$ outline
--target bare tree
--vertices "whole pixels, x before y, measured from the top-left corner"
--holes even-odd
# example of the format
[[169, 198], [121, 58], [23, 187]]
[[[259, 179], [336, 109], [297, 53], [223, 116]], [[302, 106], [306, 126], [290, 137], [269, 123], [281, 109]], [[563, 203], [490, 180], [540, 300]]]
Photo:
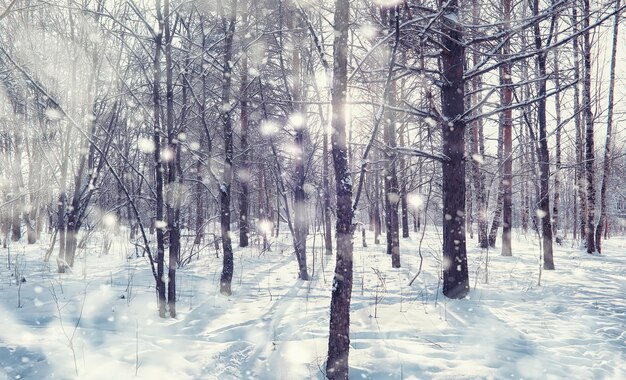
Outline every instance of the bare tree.
[[222, 178], [219, 184], [220, 204], [220, 220], [223, 255], [223, 266], [220, 284], [220, 292], [225, 295], [232, 295], [231, 285], [234, 268], [233, 248], [230, 234], [231, 210], [231, 190], [233, 166], [233, 129], [231, 115], [232, 111], [231, 98], [233, 44], [236, 23], [237, 7], [237, 0], [233, 0], [230, 5], [230, 14], [226, 16], [224, 8], [220, 8], [222, 26], [225, 33], [223, 63], [223, 73], [221, 97], [220, 120], [222, 124], [224, 143], [224, 160]]
[[607, 189], [610, 178], [612, 144], [615, 86], [617, 51], [619, 28], [621, 0], [615, 1], [615, 8], [616, 12], [614, 17], [609, 80], [609, 88], [607, 114], [607, 118], [606, 137], [604, 154], [603, 173], [600, 196], [600, 217], [595, 232], [595, 242], [598, 253], [601, 253], [601, 242], [603, 229], [606, 229], [608, 224], [607, 215]]
[[586, 205], [586, 236], [587, 252], [592, 253], [596, 251], [594, 236], [595, 203], [596, 195], [594, 175], [595, 165], [594, 122], [594, 116], [592, 110], [591, 85], [591, 39], [589, 27], [590, 23], [590, 0], [583, 0], [583, 69], [583, 103], [586, 133], [585, 134], [585, 161], [587, 204]]
[[441, 89], [442, 115], [441, 127], [442, 131], [442, 148], [445, 158], [442, 165], [443, 231], [443, 293], [450, 298], [464, 298], [469, 292], [469, 280], [466, 247], [465, 224], [465, 122], [462, 117], [465, 111], [465, 92], [464, 72], [465, 56], [462, 31], [459, 22], [459, 4], [457, 0], [444, 1], [440, 0], [439, 4], [442, 8], [444, 15], [441, 20], [442, 42], [444, 49], [441, 54], [442, 75], [445, 79]]
[[346, 117], [348, 40], [350, 7], [350, 0], [335, 0], [334, 27], [335, 35], [333, 45], [334, 54], [332, 87], [331, 92], [332, 116], [331, 120], [332, 134], [331, 139], [337, 198], [336, 247], [336, 262], [331, 299], [328, 353], [326, 364], [326, 376], [331, 380], [348, 379], [348, 371], [350, 316], [350, 307], [353, 277], [353, 236], [352, 181], [347, 161]]
[[[512, 256], [511, 234], [512, 228], [512, 189], [513, 181], [512, 168], [513, 164], [512, 147], [512, 130], [513, 122], [511, 105], [512, 103], [512, 79], [511, 64], [507, 62], [500, 67], [500, 82], [502, 86], [501, 95], [501, 102], [504, 110], [501, 117], [503, 133], [503, 146], [504, 150], [503, 154], [504, 158], [502, 182], [503, 190], [502, 239], [502, 249], [501, 254], [504, 256]], [[505, 30], [510, 30], [511, 8], [511, 0], [502, 0], [504, 26]], [[510, 55], [510, 42], [508, 39], [504, 41], [502, 52], [505, 57]]]

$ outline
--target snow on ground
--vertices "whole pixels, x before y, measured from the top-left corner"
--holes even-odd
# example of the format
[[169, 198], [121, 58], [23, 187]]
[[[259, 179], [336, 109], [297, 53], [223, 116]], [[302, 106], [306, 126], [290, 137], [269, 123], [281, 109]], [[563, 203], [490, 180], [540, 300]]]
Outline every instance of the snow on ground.
[[[309, 269], [315, 268], [312, 282], [297, 281], [297, 267], [286, 235], [273, 243], [272, 252], [261, 253], [258, 246], [236, 250], [232, 297], [224, 297], [218, 293], [221, 263], [211, 246], [202, 251], [200, 257], [178, 271], [178, 319], [158, 319], [153, 281], [145, 258], [135, 258], [133, 246], [119, 239], [110, 255], [101, 255], [101, 245], [96, 238], [91, 245], [81, 250], [73, 273], [55, 274], [55, 265], [42, 262], [47, 244], [27, 246], [14, 243], [10, 248], [10, 270], [7, 249], [0, 250], [0, 379], [168, 379], [322, 379], [326, 351], [333, 258], [321, 255], [321, 237], [309, 236]], [[539, 249], [533, 236], [516, 235], [511, 259], [473, 247], [474, 241], [468, 242], [472, 289], [470, 300], [445, 300], [438, 284], [440, 235], [435, 227], [427, 231], [421, 247], [423, 267], [412, 287], [407, 285], [419, 269], [420, 234], [401, 241], [402, 269], [392, 269], [384, 245], [375, 245], [368, 231], [368, 248], [362, 248], [360, 234], [355, 239], [355, 271], [351, 318], [350, 377], [356, 379], [572, 379], [626, 379], [626, 239], [618, 237], [606, 241], [603, 256], [590, 256], [567, 243], [555, 250], [556, 271], [539, 274]], [[485, 280], [485, 259], [489, 255], [487, 284]]]

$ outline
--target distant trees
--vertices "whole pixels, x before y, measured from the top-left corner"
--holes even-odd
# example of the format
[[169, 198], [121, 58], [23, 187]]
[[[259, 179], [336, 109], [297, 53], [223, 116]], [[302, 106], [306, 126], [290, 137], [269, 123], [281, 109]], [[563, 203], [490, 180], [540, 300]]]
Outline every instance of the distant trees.
[[[611, 169], [620, 147], [614, 142], [620, 86], [616, 86], [617, 45], [623, 2], [516, 2], [501, 0], [495, 8], [482, 1], [380, 2], [336, 0], [313, 7], [296, 0], [189, 2], [162, 0], [142, 3], [89, 1], [64, 5], [49, 3], [36, 8], [16, 8], [14, 1], [0, 12], [0, 223], [5, 245], [25, 238], [28, 243], [41, 242], [41, 234], [48, 226], [60, 273], [71, 269], [88, 233], [112, 223], [114, 234], [125, 234], [148, 259], [155, 279], [159, 316], [176, 317], [176, 270], [211, 242], [223, 261], [219, 290], [225, 295], [233, 295], [234, 239], [245, 252], [258, 242], [267, 251], [286, 225], [293, 241], [294, 271], [302, 281], [312, 278], [310, 237], [322, 233], [325, 255], [336, 254], [334, 287], [332, 293], [327, 375], [332, 378], [348, 377], [349, 317], [352, 283], [353, 234], [358, 225], [372, 230], [375, 247], [385, 233], [391, 268], [401, 268], [402, 237], [433, 223], [442, 227], [441, 255], [443, 294], [450, 298], [464, 298], [470, 290], [467, 250], [476, 223], [478, 247], [492, 249], [502, 225], [501, 255], [513, 255], [512, 231], [533, 229], [541, 238], [544, 269], [554, 269], [553, 240], [566, 238], [569, 232], [592, 253], [601, 251], [601, 239], [617, 221], [612, 214]], [[611, 19], [613, 23], [607, 99], [594, 82], [603, 75], [594, 55], [601, 43], [592, 33]], [[606, 136], [603, 155], [595, 144], [606, 99]], [[596, 182], [596, 157], [602, 157], [602, 184]], [[193, 249], [184, 248], [188, 236], [193, 237]], [[429, 213], [422, 198], [433, 199]]]
[[[441, 270], [444, 296], [463, 299], [470, 292], [467, 248], [473, 238], [473, 223], [477, 224], [477, 244], [483, 249], [493, 248], [502, 225], [501, 255], [512, 256], [514, 228], [526, 233], [530, 227], [541, 239], [543, 269], [554, 270], [553, 241], [566, 238], [569, 230], [592, 253], [601, 251], [601, 239], [616, 222], [610, 206], [619, 194], [611, 192], [611, 168], [620, 147], [616, 145], [617, 45], [623, 2], [604, 3], [587, 0], [563, 2], [501, 0], [496, 7], [478, 0], [463, 2], [457, 0], [382, 2], [334, 0], [313, 7], [296, 0], [190, 2], [167, 0], [139, 3], [88, 0], [64, 5], [47, 3], [35, 8], [18, 8], [13, 1], [0, 11], [0, 226], [5, 245], [23, 239], [32, 244], [40, 240], [46, 226], [51, 234], [50, 252], [56, 249], [59, 273], [72, 269], [85, 237], [96, 228], [127, 235], [141, 255], [146, 254], [154, 277], [159, 316], [176, 317], [177, 269], [210, 242], [223, 262], [219, 292], [232, 296], [236, 231], [241, 249], [259, 244], [268, 252], [286, 224], [290, 232], [297, 276], [303, 281], [313, 278], [308, 237], [323, 233], [325, 255], [335, 254], [326, 375], [332, 379], [348, 379], [354, 231], [359, 227], [372, 229], [375, 247], [384, 232], [392, 269], [401, 267], [402, 237], [409, 238], [411, 217], [415, 231], [433, 223], [442, 227]], [[594, 50], [602, 45], [592, 34], [608, 20], [613, 20], [602, 181], [596, 184], [596, 133], [603, 118], [604, 93], [593, 83], [605, 73], [595, 71]], [[193, 237], [193, 250], [184, 248], [188, 236]], [[429, 213], [423, 198], [434, 205]], [[599, 187], [599, 216], [595, 206]]]

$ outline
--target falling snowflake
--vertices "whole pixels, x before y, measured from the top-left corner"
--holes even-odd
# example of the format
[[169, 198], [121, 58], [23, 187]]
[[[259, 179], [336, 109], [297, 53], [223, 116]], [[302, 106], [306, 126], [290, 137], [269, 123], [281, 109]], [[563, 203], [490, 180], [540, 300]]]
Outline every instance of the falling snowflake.
[[270, 120], [264, 120], [259, 127], [260, 133], [265, 136], [271, 136], [277, 133], [280, 129], [280, 128], [279, 124], [274, 121]]
[[147, 154], [149, 153], [153, 153], [155, 149], [155, 146], [153, 141], [149, 139], [145, 138], [140, 138], [138, 141], [137, 146], [139, 150], [140, 151]]

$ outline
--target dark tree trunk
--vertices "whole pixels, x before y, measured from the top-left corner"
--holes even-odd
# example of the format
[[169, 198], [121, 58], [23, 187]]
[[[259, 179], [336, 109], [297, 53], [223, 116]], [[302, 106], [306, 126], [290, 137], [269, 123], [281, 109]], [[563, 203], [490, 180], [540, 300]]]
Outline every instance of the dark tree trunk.
[[[600, 218], [596, 230], [595, 240], [598, 253], [601, 252], [602, 229], [608, 224], [607, 215], [607, 206], [606, 201], [607, 189], [610, 175], [611, 159], [612, 131], [614, 107], [615, 79], [615, 72], [619, 29], [620, 13], [615, 14], [613, 30], [613, 36], [611, 58], [610, 69], [608, 102], [607, 119], [607, 128], [605, 146], [603, 169], [603, 175], [600, 196]], [[615, 6], [617, 11], [620, 8], [621, 0], [617, 0]], [[606, 228], [604, 233], [608, 232], [608, 228]]]
[[[203, 163], [200, 157], [198, 157], [197, 166], [197, 181], [196, 218], [196, 233], [195, 244], [199, 244], [204, 240], [205, 234], [205, 218], [206, 212], [204, 209], [203, 195], [205, 192], [205, 187], [203, 182], [205, 173], [211, 173], [211, 167], [212, 139], [209, 128], [209, 124], [207, 118], [207, 111], [206, 107], [208, 99], [207, 92], [207, 75], [202, 75], [202, 82], [200, 112], [200, 119], [203, 129], [200, 140], [200, 147], [204, 147], [206, 137], [206, 153], [209, 158], [206, 163], [206, 169], [203, 168]], [[207, 51], [207, 35], [202, 35], [202, 51]]]
[[[238, 182], [240, 187], [239, 202], [239, 247], [247, 247], [249, 243], [250, 222], [249, 221], [249, 191], [250, 175], [248, 162], [250, 154], [248, 151], [249, 146], [248, 141], [248, 123], [249, 115], [248, 105], [249, 101], [248, 96], [248, 58], [245, 51], [241, 58], [241, 87], [240, 94], [241, 98], [240, 103], [240, 128], [241, 167], [238, 177]], [[242, 17], [243, 24], [247, 26], [248, 18], [248, 14], [245, 9], [247, 4], [244, 3], [244, 11]]]
[[153, 89], [153, 113], [154, 123], [153, 142], [155, 147], [154, 154], [155, 170], [156, 192], [156, 219], [155, 223], [157, 239], [157, 269], [156, 288], [157, 292], [159, 313], [160, 317], [164, 318], [166, 313], [166, 287], [164, 279], [164, 257], [165, 253], [164, 228], [164, 207], [163, 184], [163, 165], [161, 159], [161, 126], [160, 113], [161, 103], [160, 92], [161, 70], [161, 55], [163, 40], [163, 19], [161, 11], [161, 0], [156, 0], [157, 18], [159, 26], [158, 31], [155, 37], [155, 53], [153, 63], [154, 78]]
[[[383, 137], [386, 147], [384, 151], [386, 161], [384, 182], [385, 186], [385, 217], [387, 244], [387, 254], [391, 255], [392, 263], [392, 268], [400, 268], [399, 237], [399, 230], [398, 207], [400, 198], [400, 194], [398, 186], [397, 172], [396, 134], [396, 113], [390, 109], [387, 109], [384, 116], [384, 121], [385, 125]], [[392, 7], [383, 10], [384, 20], [393, 29], [399, 15], [397, 7]], [[391, 106], [395, 106], [396, 98], [396, 81], [392, 78], [389, 82], [389, 89], [387, 99], [384, 101]]]
[[376, 245], [380, 244], [380, 236], [382, 232], [382, 224], [380, 202], [380, 180], [378, 176], [375, 176], [373, 205], [374, 209], [374, 229], [375, 243]]
[[595, 167], [594, 163], [595, 159], [594, 144], [594, 116], [592, 112], [591, 87], [591, 40], [590, 31], [585, 28], [589, 28], [590, 6], [590, 0], [583, 0], [583, 27], [585, 30], [583, 33], [583, 40], [584, 44], [583, 49], [584, 74], [583, 81], [583, 101], [586, 131], [585, 160], [587, 203], [586, 233], [587, 241], [587, 253], [594, 253], [596, 249], [594, 235], [595, 230], [594, 225], [596, 192], [594, 174]]
[[219, 184], [220, 202], [220, 218], [221, 236], [223, 251], [223, 266], [220, 283], [220, 292], [224, 295], [232, 295], [231, 286], [234, 268], [234, 261], [231, 237], [230, 236], [230, 227], [231, 217], [230, 213], [231, 199], [231, 190], [233, 163], [233, 130], [231, 116], [230, 101], [230, 97], [232, 78], [232, 71], [233, 41], [236, 22], [237, 4], [237, 0], [233, 0], [231, 7], [231, 11], [227, 21], [226, 16], [222, 14], [225, 35], [224, 68], [222, 82], [222, 86], [220, 119], [223, 127], [224, 149], [224, 165], [221, 183]]
[[[306, 195], [304, 187], [306, 180], [306, 174], [305, 161], [306, 155], [305, 142], [306, 120], [297, 120], [300, 117], [304, 118], [305, 113], [301, 104], [303, 98], [302, 71], [301, 54], [298, 48], [294, 46], [293, 50], [291, 74], [291, 88], [292, 110], [298, 115], [293, 126], [295, 130], [294, 144], [296, 147], [297, 152], [294, 159], [295, 183], [294, 190], [294, 221], [293, 228], [294, 246], [299, 269], [299, 278], [304, 281], [309, 279], [306, 262], [306, 242], [308, 231], [307, 218]], [[294, 14], [294, 12], [288, 11], [287, 28], [295, 31], [300, 26], [298, 19]], [[296, 31], [290, 37], [295, 46], [295, 41], [303, 38]]]
[[[396, 128], [396, 112], [388, 108], [385, 113], [385, 127], [383, 135], [383, 139], [387, 147], [385, 151], [385, 157], [387, 161], [387, 165], [385, 169], [385, 221], [387, 228], [387, 254], [391, 255], [391, 266], [394, 268], [400, 268], [400, 228], [398, 216], [398, 207], [400, 203], [400, 190], [398, 186], [398, 174], [397, 170], [398, 160], [398, 155], [395, 149], [397, 145], [396, 136], [397, 133]], [[383, 10], [384, 15], [384, 19], [389, 26], [389, 30], [395, 30], [398, 34], [400, 11], [398, 7], [391, 7]], [[389, 88], [386, 103], [393, 107], [396, 105], [396, 97], [397, 85], [395, 79], [390, 78], [389, 83]], [[393, 49], [393, 43], [391, 42], [391, 48]], [[392, 56], [391, 62], [395, 62]], [[391, 54], [395, 54], [394, 50]]]
[[347, 66], [350, 0], [335, 0], [334, 31], [334, 58], [332, 88], [331, 94], [332, 114], [331, 124], [332, 128], [332, 150], [337, 197], [336, 250], [336, 264], [331, 298], [329, 331], [328, 354], [326, 364], [326, 376], [331, 380], [348, 380], [348, 363], [350, 343], [349, 333], [350, 321], [350, 307], [353, 277], [353, 245], [352, 240], [353, 234], [352, 183], [347, 158], [346, 124]]
[[331, 223], [332, 209], [331, 204], [330, 183], [329, 178], [330, 174], [329, 171], [328, 135], [327, 131], [323, 131], [323, 146], [322, 153], [323, 157], [322, 161], [323, 165], [322, 172], [323, 189], [324, 227], [325, 251], [325, 255], [332, 255], [332, 227]]
[[443, 178], [442, 187], [443, 209], [443, 294], [450, 298], [464, 298], [469, 292], [469, 281], [466, 248], [465, 224], [465, 125], [462, 116], [465, 112], [464, 101], [464, 48], [462, 43], [463, 35], [460, 25], [452, 20], [459, 18], [459, 8], [457, 0], [440, 0], [440, 6], [445, 7], [444, 12], [455, 17], [443, 17], [442, 23], [443, 41], [444, 49], [441, 54], [441, 59], [444, 81], [442, 88], [442, 141], [443, 155], [448, 158], [443, 162]]
[[[537, 103], [539, 135], [539, 145], [537, 154], [539, 159], [540, 179], [540, 195], [539, 206], [540, 212], [539, 216], [542, 227], [543, 253], [544, 269], [549, 270], [554, 270], [552, 238], [552, 227], [550, 213], [549, 191], [550, 171], [550, 163], [547, 136], [546, 107], [546, 53], [539, 53], [536, 57], [538, 73], [537, 90], [537, 96], [539, 99]], [[542, 49], [542, 43], [540, 25], [536, 22], [534, 29], [535, 48], [539, 51]], [[534, 0], [533, 5], [533, 10], [535, 18], [539, 13], [539, 0]]]
[[295, 144], [299, 147], [296, 159], [295, 172], [296, 182], [294, 190], [294, 244], [299, 267], [299, 278], [302, 280], [309, 280], [308, 276], [306, 262], [306, 247], [307, 229], [306, 196], [304, 188], [305, 182], [305, 174], [303, 144], [304, 132], [303, 128], [299, 128], [296, 133]]
[[[168, 149], [172, 157], [167, 161], [167, 211], [169, 238], [167, 298], [170, 317], [176, 318], [176, 271], [180, 254], [180, 199], [182, 195], [182, 189], [180, 185], [182, 181], [182, 175], [180, 167], [180, 149], [177, 137], [181, 131], [174, 130], [174, 97], [172, 51], [172, 38], [171, 25], [174, 21], [170, 9], [170, 0], [165, 0], [164, 4], [165, 22], [165, 49], [166, 71], [166, 123], [168, 143]], [[183, 110], [186, 106], [187, 98], [186, 84], [183, 84]], [[181, 181], [177, 185], [177, 180]]]

